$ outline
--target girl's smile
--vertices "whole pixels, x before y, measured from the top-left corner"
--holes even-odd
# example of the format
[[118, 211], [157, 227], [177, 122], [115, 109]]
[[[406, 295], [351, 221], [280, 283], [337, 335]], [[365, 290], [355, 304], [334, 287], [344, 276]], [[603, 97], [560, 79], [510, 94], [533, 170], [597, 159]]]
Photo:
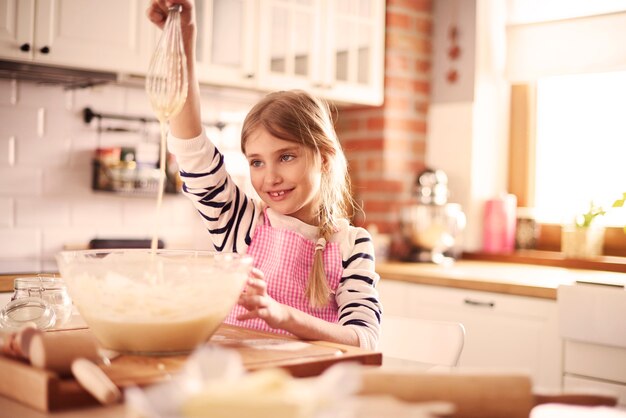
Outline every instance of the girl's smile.
[[282, 190], [280, 191], [269, 191], [267, 192], [272, 200], [279, 201], [285, 199], [287, 195], [292, 191], [290, 190]]
[[293, 216], [308, 224], [316, 225], [321, 177], [321, 158], [308, 148], [301, 144], [277, 138], [268, 133], [265, 129], [260, 128], [249, 137], [245, 148], [250, 167], [251, 181], [256, 192], [267, 205], [281, 214]]

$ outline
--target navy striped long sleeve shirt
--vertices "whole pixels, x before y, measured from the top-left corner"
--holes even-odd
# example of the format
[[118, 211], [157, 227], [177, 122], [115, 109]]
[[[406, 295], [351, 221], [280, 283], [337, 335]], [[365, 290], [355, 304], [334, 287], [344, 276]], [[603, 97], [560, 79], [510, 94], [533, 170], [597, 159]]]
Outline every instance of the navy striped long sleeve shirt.
[[[183, 183], [183, 192], [191, 200], [201, 216], [216, 250], [245, 253], [251, 241], [255, 227], [263, 222], [263, 204], [260, 199], [247, 196], [232, 180], [225, 168], [223, 156], [203, 132], [198, 138], [183, 140], [170, 136], [168, 140], [168, 148], [176, 157]], [[375, 271], [374, 248], [370, 235], [365, 229], [352, 226], [344, 218], [339, 224], [338, 230], [329, 241], [339, 243], [342, 255], [343, 273], [335, 295], [339, 311], [338, 316], [340, 325], [352, 327], [358, 335], [361, 348], [376, 349], [380, 331], [382, 308], [376, 288], [379, 277]], [[306, 224], [293, 217], [282, 215], [268, 208], [268, 214], [273, 227], [292, 230], [311, 240], [315, 240], [317, 236], [317, 227]]]

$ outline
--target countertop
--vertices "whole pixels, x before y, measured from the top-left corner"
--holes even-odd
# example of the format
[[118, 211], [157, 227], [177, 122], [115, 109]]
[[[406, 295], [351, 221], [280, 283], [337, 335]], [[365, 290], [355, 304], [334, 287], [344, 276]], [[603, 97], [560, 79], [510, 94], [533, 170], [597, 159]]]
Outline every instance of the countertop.
[[[351, 362], [376, 368], [382, 365], [382, 353], [324, 341], [302, 341], [295, 338], [262, 331], [222, 324], [207, 343], [207, 347], [233, 350], [239, 355], [242, 367], [249, 372], [276, 367], [284, 369], [294, 377], [312, 377], [320, 375], [326, 369], [340, 362]], [[60, 376], [53, 372], [37, 368], [23, 361], [0, 355], [0, 373], [6, 381], [0, 385], [0, 400], [6, 397], [13, 401], [4, 403], [11, 406], [15, 401], [21, 402], [38, 411], [61, 411], [95, 404], [96, 402], [73, 378]], [[143, 356], [127, 354], [121, 354], [111, 359], [110, 364], [100, 365], [103, 371], [120, 390], [132, 386], [144, 386], [168, 381], [172, 375], [182, 369], [187, 359], [187, 355], [153, 356]], [[83, 327], [71, 327], [59, 330], [53, 330], [57, 343], [66, 337], [76, 342], [78, 334], [83, 340], [90, 337], [90, 331]], [[70, 355], [79, 355], [75, 350], [64, 352]], [[62, 345], [57, 350], [66, 350]], [[74, 323], [84, 322], [80, 318]]]
[[377, 263], [376, 269], [382, 280], [394, 280], [431, 285], [532, 297], [556, 300], [556, 291], [559, 285], [573, 284], [579, 282], [606, 284], [618, 286], [626, 286], [626, 273], [605, 272], [511, 263], [501, 263], [489, 261], [458, 260], [449, 265], [439, 265], [431, 263], [393, 262]]
[[[556, 290], [559, 285], [580, 282], [608, 284], [626, 287], [626, 273], [621, 273], [516, 263], [472, 260], [458, 260], [448, 265], [439, 265], [431, 263], [397, 262], [378, 262], [375, 267], [382, 280], [393, 280], [464, 289], [532, 297], [556, 300]], [[13, 292], [13, 282], [16, 277], [33, 276], [37, 274], [0, 274], [0, 292]]]

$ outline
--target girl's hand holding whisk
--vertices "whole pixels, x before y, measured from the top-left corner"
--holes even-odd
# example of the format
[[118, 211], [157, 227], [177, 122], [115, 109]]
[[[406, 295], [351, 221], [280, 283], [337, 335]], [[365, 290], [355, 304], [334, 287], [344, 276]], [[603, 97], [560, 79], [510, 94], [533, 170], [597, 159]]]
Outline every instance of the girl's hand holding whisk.
[[181, 28], [183, 39], [186, 45], [188, 45], [195, 35], [195, 22], [193, 2], [192, 0], [151, 0], [148, 9], [146, 10], [146, 14], [150, 21], [163, 30], [163, 28], [169, 12], [169, 8], [178, 5], [182, 6], [181, 17]]
[[258, 269], [253, 268], [245, 289], [240, 296], [238, 303], [249, 311], [237, 317], [238, 320], [244, 320], [256, 318], [262, 318], [271, 328], [277, 328], [289, 319], [289, 312], [287, 307], [277, 302], [267, 294], [267, 284], [264, 278], [263, 272]]

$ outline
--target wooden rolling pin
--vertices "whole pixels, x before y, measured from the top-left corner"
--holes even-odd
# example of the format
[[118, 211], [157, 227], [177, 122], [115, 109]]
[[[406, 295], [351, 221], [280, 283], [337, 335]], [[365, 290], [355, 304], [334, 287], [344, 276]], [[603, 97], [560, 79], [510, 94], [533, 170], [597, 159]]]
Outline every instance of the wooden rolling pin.
[[453, 416], [460, 418], [528, 418], [534, 403], [530, 379], [528, 375], [502, 374], [446, 374], [385, 371], [381, 370], [366, 370], [363, 374], [363, 380], [360, 395], [390, 395], [402, 400], [410, 402], [422, 402], [439, 401], [450, 402], [455, 405], [456, 410]]
[[28, 356], [33, 366], [56, 372], [60, 375], [67, 375], [72, 374], [82, 387], [104, 405], [118, 402], [122, 396], [119, 390], [102, 370], [96, 364], [101, 358], [98, 352], [98, 345], [91, 332], [87, 329], [39, 332], [32, 335], [28, 349]]
[[71, 366], [73, 361], [78, 358], [85, 358], [95, 362], [100, 360], [97, 343], [91, 331], [87, 329], [74, 329], [72, 330], [66, 330], [43, 332], [38, 333], [32, 336], [28, 350], [28, 356], [32, 365], [36, 367], [53, 371], [63, 376], [71, 374]]

